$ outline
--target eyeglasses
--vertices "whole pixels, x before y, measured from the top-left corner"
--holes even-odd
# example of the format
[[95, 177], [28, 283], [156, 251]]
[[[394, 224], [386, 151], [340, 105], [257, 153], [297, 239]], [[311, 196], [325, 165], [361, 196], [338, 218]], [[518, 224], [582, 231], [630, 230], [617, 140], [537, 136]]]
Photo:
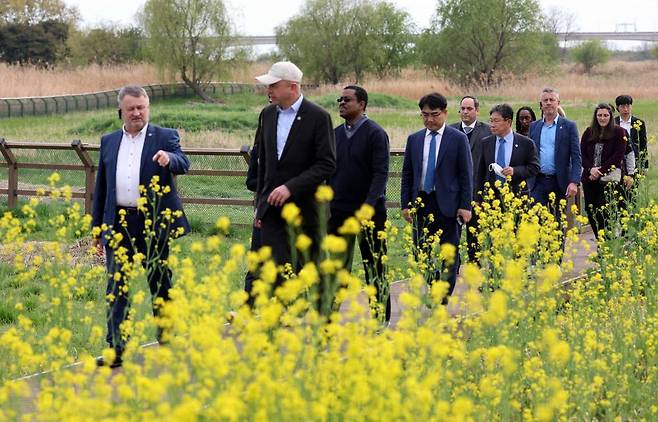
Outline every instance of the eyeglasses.
[[341, 96], [343, 97], [338, 97], [336, 101], [338, 102], [336, 103], [342, 103], [340, 102], [348, 103], [354, 99], [350, 97]]
[[512, 119], [506, 119], [502, 118], [498, 119], [499, 118], [492, 118], [494, 119], [490, 119], [489, 122], [492, 123], [496, 124], [504, 122]]

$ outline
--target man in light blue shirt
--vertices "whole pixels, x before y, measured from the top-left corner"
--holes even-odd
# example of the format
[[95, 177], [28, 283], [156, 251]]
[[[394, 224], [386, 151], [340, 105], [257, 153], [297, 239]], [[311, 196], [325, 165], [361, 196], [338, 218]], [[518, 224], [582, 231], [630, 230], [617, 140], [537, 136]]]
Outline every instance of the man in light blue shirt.
[[277, 107], [278, 116], [277, 123], [277, 157], [280, 159], [286, 143], [289, 133], [304, 97], [301, 93], [299, 97], [291, 106], [284, 108], [279, 104]]
[[[558, 108], [560, 104], [559, 92], [552, 88], [544, 88], [540, 96], [540, 102], [543, 115], [542, 119], [531, 123], [529, 136], [534, 142], [539, 152], [540, 172], [533, 180], [528, 180], [531, 187], [531, 196], [539, 203], [546, 206], [551, 205], [556, 212], [558, 208], [559, 200], [573, 197], [577, 194], [582, 170], [580, 146], [578, 130], [575, 122], [562, 117], [558, 117]], [[550, 200], [552, 193], [555, 197], [552, 205]]]

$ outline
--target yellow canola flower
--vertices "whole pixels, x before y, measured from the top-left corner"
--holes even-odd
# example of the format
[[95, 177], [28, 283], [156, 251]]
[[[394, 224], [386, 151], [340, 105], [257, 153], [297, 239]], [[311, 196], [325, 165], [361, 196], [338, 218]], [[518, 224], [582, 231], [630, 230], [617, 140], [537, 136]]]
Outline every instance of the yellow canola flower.
[[303, 252], [307, 250], [312, 244], [312, 239], [303, 233], [298, 236], [297, 237], [295, 243], [295, 247], [299, 250]]
[[315, 195], [315, 199], [319, 202], [321, 203], [325, 203], [330, 202], [333, 198], [333, 191], [331, 187], [327, 185], [320, 185], [317, 189]]
[[371, 205], [367, 204], [363, 204], [360, 208], [360, 209], [356, 211], [355, 216], [356, 217], [358, 221], [362, 222], [371, 220], [374, 215], [375, 211], [373, 207]]
[[221, 231], [225, 234], [229, 232], [230, 228], [230, 219], [225, 216], [221, 216], [216, 222], [215, 226]]
[[354, 217], [349, 217], [344, 221], [343, 225], [339, 228], [338, 233], [342, 235], [356, 235], [361, 231], [361, 226], [358, 219]]
[[300, 216], [301, 211], [297, 205], [291, 202], [284, 204], [281, 215], [288, 225], [295, 226], [301, 226], [301, 214]]
[[326, 235], [322, 242], [322, 248], [330, 253], [337, 254], [345, 252], [347, 248], [347, 243], [345, 239], [341, 237], [333, 235]]

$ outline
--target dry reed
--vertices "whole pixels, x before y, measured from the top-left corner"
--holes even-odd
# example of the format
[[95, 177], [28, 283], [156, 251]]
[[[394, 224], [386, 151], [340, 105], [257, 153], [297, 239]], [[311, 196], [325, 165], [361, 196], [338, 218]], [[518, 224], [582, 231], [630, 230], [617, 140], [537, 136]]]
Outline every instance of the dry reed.
[[[598, 68], [594, 74], [583, 74], [576, 71], [573, 65], [561, 65], [551, 74], [507, 78], [502, 84], [487, 90], [481, 88], [467, 89], [418, 69], [405, 69], [399, 77], [382, 79], [370, 77], [361, 83], [371, 92], [380, 92], [415, 99], [430, 91], [439, 91], [448, 96], [458, 96], [464, 94], [486, 95], [526, 101], [535, 101], [542, 87], [549, 85], [560, 89], [562, 99], [575, 102], [613, 98], [621, 92], [629, 93], [638, 100], [650, 100], [658, 97], [658, 61], [626, 62], [615, 61]], [[83, 93], [117, 88], [128, 83], [147, 84], [172, 82], [156, 70], [154, 66], [146, 64], [102, 67], [93, 65], [84, 68], [44, 70], [27, 67], [14, 67], [0, 64], [0, 98], [7, 97], [39, 96]], [[270, 63], [258, 62], [241, 67], [227, 75], [226, 80], [237, 82], [252, 83], [254, 76], [267, 72]], [[343, 86], [354, 81], [348, 79], [337, 85], [321, 85], [315, 93], [335, 93]]]

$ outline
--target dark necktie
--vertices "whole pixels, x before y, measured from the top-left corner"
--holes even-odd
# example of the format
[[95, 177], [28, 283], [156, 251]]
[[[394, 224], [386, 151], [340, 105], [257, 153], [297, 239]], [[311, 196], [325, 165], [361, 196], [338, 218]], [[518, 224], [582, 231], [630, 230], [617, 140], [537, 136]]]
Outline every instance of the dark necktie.
[[[503, 138], [499, 138], [499, 145], [496, 158], [496, 163], [502, 167], [503, 168], [507, 167], [506, 166], [505, 151], [505, 146], [506, 140]], [[497, 175], [497, 179], [504, 183], [506, 180], [506, 178]]]
[[423, 190], [428, 193], [434, 190], [435, 177], [436, 155], [436, 138], [437, 132], [433, 131], [432, 130], [431, 135], [430, 145], [427, 163], [427, 167]]

